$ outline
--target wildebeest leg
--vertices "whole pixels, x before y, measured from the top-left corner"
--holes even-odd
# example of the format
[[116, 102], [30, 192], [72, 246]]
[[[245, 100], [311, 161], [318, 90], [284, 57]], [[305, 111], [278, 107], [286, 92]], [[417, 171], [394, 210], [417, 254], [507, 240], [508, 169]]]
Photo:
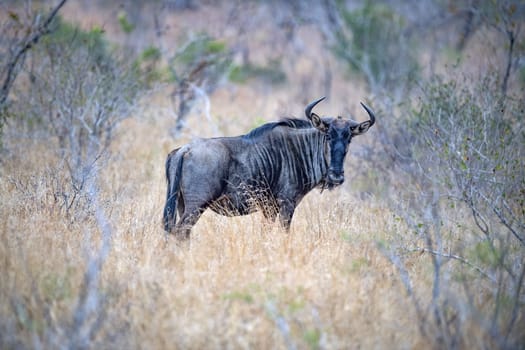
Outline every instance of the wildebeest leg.
[[196, 223], [199, 219], [203, 211], [202, 209], [194, 209], [190, 211], [186, 211], [182, 214], [180, 219], [175, 226], [174, 231], [175, 236], [179, 239], [184, 240], [188, 239], [192, 228]]
[[180, 218], [184, 215], [185, 209], [185, 202], [183, 197], [182, 195], [179, 199], [177, 209], [179, 217]]
[[291, 222], [295, 209], [295, 204], [293, 201], [289, 200], [281, 200], [280, 203], [279, 217], [281, 226], [288, 232], [290, 229]]

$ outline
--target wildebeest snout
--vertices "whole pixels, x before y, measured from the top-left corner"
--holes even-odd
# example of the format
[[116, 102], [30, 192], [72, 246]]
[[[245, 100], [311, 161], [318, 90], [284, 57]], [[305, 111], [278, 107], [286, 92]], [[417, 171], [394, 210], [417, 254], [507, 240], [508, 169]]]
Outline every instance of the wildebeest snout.
[[339, 185], [343, 183], [344, 181], [344, 171], [337, 171], [333, 169], [329, 169], [328, 174], [328, 178], [329, 182], [335, 185]]

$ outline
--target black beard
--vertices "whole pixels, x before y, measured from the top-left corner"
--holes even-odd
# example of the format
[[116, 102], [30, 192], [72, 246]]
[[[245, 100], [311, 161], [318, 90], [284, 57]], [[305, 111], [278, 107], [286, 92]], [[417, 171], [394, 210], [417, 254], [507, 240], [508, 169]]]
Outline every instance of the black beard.
[[318, 187], [320, 187], [321, 193], [326, 189], [331, 190], [335, 188], [336, 187], [340, 186], [343, 183], [338, 184], [331, 182], [328, 180], [323, 180], [319, 185]]

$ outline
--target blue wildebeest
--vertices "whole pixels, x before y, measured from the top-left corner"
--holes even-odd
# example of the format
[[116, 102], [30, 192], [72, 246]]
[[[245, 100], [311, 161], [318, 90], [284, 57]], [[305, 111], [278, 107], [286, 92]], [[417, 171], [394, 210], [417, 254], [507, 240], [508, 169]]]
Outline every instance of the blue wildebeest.
[[[242, 136], [199, 139], [172, 151], [168, 156], [166, 162], [167, 194], [163, 220], [165, 230], [170, 233], [175, 233], [178, 238], [188, 238], [192, 227], [206, 208], [226, 216], [245, 215], [261, 209], [266, 218], [274, 221], [279, 214], [281, 225], [288, 231], [296, 207], [303, 197], [315, 187], [330, 189], [343, 183], [344, 179], [344, 160], [352, 137], [366, 132], [375, 122], [375, 115], [366, 105], [362, 104], [371, 119], [360, 123], [344, 118], [321, 117], [311, 111], [315, 105], [322, 101], [324, 97], [309, 104], [304, 111], [308, 120], [300, 119], [285, 119], [265, 124]], [[178, 223], [176, 219], [177, 210], [180, 217]]]

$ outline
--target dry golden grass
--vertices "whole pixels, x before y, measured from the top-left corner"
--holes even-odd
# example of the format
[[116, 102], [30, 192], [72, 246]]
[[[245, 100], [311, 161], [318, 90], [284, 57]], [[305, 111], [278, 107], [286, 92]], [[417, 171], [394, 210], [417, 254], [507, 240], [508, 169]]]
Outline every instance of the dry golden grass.
[[[143, 107], [118, 127], [109, 162], [103, 164], [99, 177], [101, 207], [111, 224], [111, 249], [104, 264], [85, 329], [95, 328], [87, 348], [215, 349], [220, 348], [281, 349], [285, 348], [312, 349], [428, 348], [431, 344], [421, 335], [413, 301], [406, 291], [398, 270], [385, 256], [379, 246], [395, 242], [408, 249], [424, 245], [379, 197], [362, 197], [352, 182], [352, 167], [358, 165], [351, 153], [375, 136], [375, 128], [352, 144], [347, 161], [347, 183], [332, 191], [310, 193], [298, 207], [288, 235], [258, 214], [231, 219], [206, 212], [193, 230], [190, 243], [181, 244], [161, 230], [161, 216], [165, 198], [164, 160], [169, 151], [196, 136], [236, 135], [247, 131], [263, 120], [274, 120], [283, 115], [301, 116], [305, 98], [315, 98], [324, 87], [319, 67], [328, 62], [333, 72], [345, 71], [332, 57], [324, 59], [321, 35], [308, 26], [298, 27], [298, 41], [309, 44], [307, 48], [275, 47], [276, 28], [256, 27], [259, 23], [269, 24], [274, 13], [264, 5], [256, 22], [244, 19], [248, 36], [228, 23], [228, 1], [218, 8], [206, 5], [198, 12], [175, 13], [165, 20], [170, 27], [161, 44], [170, 48], [188, 27], [194, 32], [211, 28], [227, 42], [248, 41], [253, 56], [262, 60], [281, 55], [290, 80], [285, 87], [236, 86], [217, 91], [211, 96], [210, 120], [202, 112], [189, 115], [187, 127], [175, 142], [167, 131], [175, 122], [169, 87], [145, 98]], [[53, 152], [54, 140], [15, 138], [7, 129], [5, 158], [0, 161], [0, 331], [0, 344], [15, 347], [54, 348], [67, 347], [78, 328], [74, 323], [84, 291], [87, 262], [99, 253], [101, 230], [91, 214], [80, 207], [69, 217], [54, 195], [67, 180], [57, 169], [60, 161]], [[334, 115], [351, 111], [361, 121], [365, 114], [357, 106], [366, 96], [366, 87], [347, 80], [344, 74], [333, 74], [329, 103], [319, 107], [321, 114]], [[429, 315], [432, 283], [432, 265], [428, 254], [413, 253], [403, 261], [422, 307]], [[127, 41], [113, 20], [117, 10], [103, 12], [89, 6], [81, 11], [69, 2], [63, 15], [87, 28], [102, 26], [114, 41]], [[484, 347], [484, 334], [467, 311], [460, 310], [465, 334], [463, 348]], [[452, 247], [470, 234], [459, 227], [443, 227], [448, 241], [443, 245]], [[481, 289], [472, 304], [483, 305], [491, 288]], [[452, 277], [458, 261], [450, 261], [442, 270]], [[474, 278], [470, 287], [474, 290], [485, 282]], [[445, 215], [462, 215], [452, 210]]]
[[[159, 93], [149, 97], [137, 115], [123, 122], [117, 132], [110, 161], [104, 163], [99, 175], [101, 205], [112, 226], [111, 249], [102, 269], [92, 312], [81, 328], [96, 329], [88, 347], [119, 348], [324, 348], [335, 349], [358, 348], [425, 348], [428, 340], [420, 332], [413, 299], [408, 296], [398, 270], [385, 256], [379, 246], [393, 241], [405, 248], [424, 246], [381, 199], [369, 196], [364, 200], [352, 182], [357, 159], [350, 154], [347, 160], [347, 183], [332, 191], [312, 191], [298, 207], [288, 234], [258, 214], [230, 219], [207, 211], [192, 231], [190, 243], [181, 244], [164, 233], [160, 224], [165, 197], [164, 161], [168, 152], [198, 133], [209, 136], [224, 128], [227, 135], [234, 135], [252, 128], [249, 118], [222, 118], [232, 106], [224, 103], [224, 95], [212, 100], [215, 119], [208, 121], [203, 115], [192, 115], [180, 140], [173, 142], [166, 131], [173, 123], [168, 100]], [[53, 140], [17, 139], [8, 133], [6, 140], [8, 151], [0, 169], [0, 282], [0, 326], [9, 332], [1, 343], [34, 347], [54, 348], [70, 344], [80, 301], [86, 289], [85, 279], [88, 260], [99, 254], [101, 232], [93, 217], [81, 207], [69, 218], [53, 194], [67, 181], [56, 169], [59, 162], [53, 152]], [[403, 259], [418, 299], [426, 313], [431, 299], [432, 265], [428, 255], [416, 253]], [[466, 345], [480, 346], [484, 340], [478, 324], [465, 323], [463, 331], [472, 335], [472, 343]], [[465, 232], [451, 230], [448, 245], [453, 246]], [[352, 144], [350, 151], [368, 141], [364, 138]], [[452, 261], [446, 268], [452, 276], [456, 264]], [[233, 104], [247, 104], [241, 95]], [[482, 305], [486, 299], [480, 294], [476, 303]], [[97, 317], [101, 317], [101, 325], [96, 327]]]
[[[7, 331], [0, 342], [13, 346], [54, 348], [69, 345], [72, 333], [94, 329], [87, 346], [109, 348], [324, 348], [335, 349], [358, 348], [426, 348], [429, 339], [421, 334], [413, 297], [408, 294], [400, 272], [380, 247], [393, 244], [403, 248], [403, 265], [411, 279], [411, 286], [427, 320], [431, 320], [433, 271], [429, 254], [408, 251], [425, 245], [380, 198], [360, 194], [358, 183], [366, 180], [352, 175], [358, 159], [350, 154], [346, 163], [347, 183], [332, 191], [311, 191], [296, 210], [290, 234], [283, 232], [278, 225], [266, 222], [261, 214], [232, 218], [221, 217], [208, 210], [194, 228], [189, 243], [182, 244], [162, 231], [161, 218], [165, 197], [164, 161], [168, 152], [196, 134], [211, 135], [224, 128], [229, 136], [241, 133], [251, 127], [249, 118], [221, 118], [231, 107], [223, 98], [213, 99], [214, 117], [209, 122], [203, 115], [192, 115], [180, 140], [173, 142], [166, 131], [173, 123], [167, 99], [160, 94], [151, 96], [137, 114], [119, 126], [109, 159], [99, 171], [100, 205], [111, 224], [111, 248], [101, 272], [100, 283], [91, 289], [97, 293], [82, 327], [74, 323], [87, 288], [85, 283], [87, 264], [99, 255], [101, 240], [100, 228], [91, 213], [81, 206], [68, 215], [54, 195], [67, 180], [58, 169], [59, 161], [53, 151], [53, 140], [16, 138], [10, 132], [6, 136], [6, 150], [0, 171], [0, 326]], [[455, 305], [462, 318], [463, 348], [483, 346], [483, 328], [462, 305]], [[475, 305], [492, 305], [486, 280], [473, 278], [468, 284], [476, 293]], [[443, 226], [445, 246], [453, 249], [469, 236], [464, 228]], [[449, 261], [442, 269], [442, 283], [462, 275], [456, 272], [459, 261]], [[462, 212], [456, 209], [446, 212], [448, 225], [466, 222]], [[350, 152], [367, 140], [363, 137], [351, 145]], [[430, 322], [424, 328], [431, 339], [434, 325]], [[449, 284], [446, 291], [461, 294], [462, 290]], [[234, 104], [248, 104], [242, 98]]]

